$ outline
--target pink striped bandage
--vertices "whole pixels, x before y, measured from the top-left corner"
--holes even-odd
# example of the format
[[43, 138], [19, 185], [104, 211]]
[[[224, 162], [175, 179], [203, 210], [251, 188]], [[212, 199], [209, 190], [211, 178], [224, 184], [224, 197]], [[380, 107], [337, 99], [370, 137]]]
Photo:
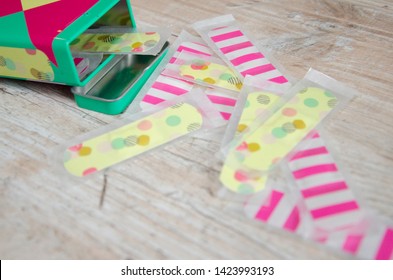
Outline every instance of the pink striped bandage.
[[294, 195], [289, 192], [279, 188], [269, 188], [262, 192], [255, 194], [248, 198], [244, 205], [244, 209], [246, 216], [273, 227], [290, 232], [324, 245], [332, 249], [364, 259], [393, 259], [393, 227], [389, 226], [385, 223], [374, 218], [372, 222], [368, 223], [366, 219], [354, 227], [330, 232], [321, 231], [314, 227], [312, 219], [310, 215], [304, 206], [304, 202]]
[[245, 204], [244, 210], [247, 217], [257, 220], [275, 227], [304, 236], [306, 232], [305, 222], [306, 220], [299, 199], [283, 190], [276, 188], [268, 188], [262, 192], [260, 192], [249, 197]]
[[[155, 81], [148, 90], [141, 101], [140, 105], [142, 109], [146, 109], [152, 106], [152, 105], [156, 105], [164, 101], [169, 100], [177, 96], [190, 92], [193, 87], [193, 83], [165, 76], [161, 72], [158, 77], [154, 77]], [[186, 50], [189, 52], [200, 54], [211, 55], [211, 50], [206, 46], [196, 40], [195, 42], [185, 41], [179, 42], [178, 46], [176, 50], [170, 59], [169, 64], [174, 63], [181, 51]], [[180, 36], [178, 40], [182, 40], [182, 36]], [[162, 69], [158, 70], [162, 72]]]
[[195, 29], [209, 45], [209, 46], [215, 50], [222, 59], [228, 62], [228, 64], [242, 76], [245, 77], [246, 75], [257, 76], [263, 80], [267, 80], [281, 84], [287, 83], [288, 81], [283, 75], [265, 56], [256, 46], [242, 28], [240, 28], [232, 14], [219, 17], [195, 23], [194, 26]]
[[[198, 86], [193, 83], [164, 75], [163, 71], [167, 65], [176, 63], [179, 54], [184, 51], [198, 55], [212, 56], [212, 50], [203, 43], [201, 39], [193, 36], [184, 31], [179, 36], [168, 54], [169, 57], [163, 60], [144, 87], [141, 91], [139, 96], [140, 100], [139, 105], [142, 110], [148, 109], [160, 103], [191, 91], [194, 88]], [[220, 112], [222, 116], [225, 120], [229, 120], [237, 99], [232, 96], [234, 95], [222, 90], [205, 88], [204, 90], [213, 104]]]
[[292, 158], [287, 161], [290, 170], [293, 176], [296, 188], [300, 192], [306, 207], [310, 214], [317, 228], [327, 231], [334, 231], [354, 226], [360, 222], [364, 217], [364, 213], [360, 207], [348, 185], [343, 175], [339, 170], [331, 154], [319, 134], [316, 134], [311, 138], [303, 140], [302, 147]]

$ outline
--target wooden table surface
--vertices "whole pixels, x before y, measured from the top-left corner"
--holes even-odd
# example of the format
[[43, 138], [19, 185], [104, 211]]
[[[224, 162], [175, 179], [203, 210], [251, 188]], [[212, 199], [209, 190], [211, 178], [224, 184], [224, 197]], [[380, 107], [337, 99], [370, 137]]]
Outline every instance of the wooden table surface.
[[[103, 126], [125, 116], [113, 117], [78, 108], [68, 87], [0, 78], [0, 258], [19, 259], [225, 259], [339, 259], [348, 257], [297, 237], [247, 219], [242, 212], [240, 204], [222, 198], [218, 177], [220, 166], [213, 156], [219, 147], [219, 142], [190, 137], [117, 166], [100, 175], [80, 181], [59, 175], [51, 160], [58, 154], [52, 150], [79, 135]], [[326, 124], [326, 132], [339, 154], [341, 163], [352, 182], [351, 187], [363, 204], [377, 214], [393, 221], [393, 140], [393, 4], [391, 0], [252, 0], [242, 1], [226, 0], [170, 1], [132, 0], [136, 21], [172, 28], [174, 37], [184, 28], [192, 32], [191, 23], [227, 13], [233, 14], [294, 78], [301, 78], [311, 66], [358, 90], [360, 95]], [[101, 202], [102, 192], [105, 187], [105, 199]]]

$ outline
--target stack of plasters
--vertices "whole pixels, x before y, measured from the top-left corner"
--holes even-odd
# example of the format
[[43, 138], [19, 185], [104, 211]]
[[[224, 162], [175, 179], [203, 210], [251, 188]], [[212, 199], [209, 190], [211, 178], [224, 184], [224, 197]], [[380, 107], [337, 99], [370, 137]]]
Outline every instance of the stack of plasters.
[[[354, 94], [352, 90], [325, 75], [311, 69], [300, 82], [292, 84], [239, 25], [232, 16], [228, 15], [196, 23], [194, 27], [202, 38], [195, 37], [185, 32], [181, 34], [161, 64], [141, 92], [132, 107], [140, 112], [134, 114], [125, 122], [108, 127], [105, 133], [90, 133], [86, 140], [71, 146], [65, 151], [63, 163], [67, 171], [76, 176], [86, 176], [180, 138], [205, 129], [212, 129], [227, 125], [220, 154], [224, 163], [219, 179], [225, 187], [245, 198], [244, 211], [248, 217], [359, 258], [372, 259], [393, 259], [393, 228], [381, 219], [370, 214], [352, 193], [347, 176], [339, 169], [332, 152], [319, 131], [321, 124], [337, 111], [342, 110]], [[288, 180], [279, 184], [269, 179], [276, 173], [284, 174]]]

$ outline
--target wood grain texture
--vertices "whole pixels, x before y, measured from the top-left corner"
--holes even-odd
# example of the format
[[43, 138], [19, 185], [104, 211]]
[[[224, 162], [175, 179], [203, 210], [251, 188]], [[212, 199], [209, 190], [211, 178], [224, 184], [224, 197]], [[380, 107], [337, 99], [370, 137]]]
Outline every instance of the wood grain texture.
[[[51, 149], [79, 135], [112, 122], [125, 116], [109, 116], [77, 108], [68, 87], [30, 82], [0, 79], [0, 259], [7, 259], [173, 259], [331, 259], [347, 257], [291, 235], [246, 219], [238, 202], [220, 196], [221, 190], [218, 180], [220, 165], [212, 155], [218, 150], [219, 142], [196, 137], [188, 138], [119, 165], [87, 180], [71, 180], [56, 169], [52, 159], [57, 155]], [[393, 5], [391, 1], [351, 0], [252, 0], [242, 1], [226, 0], [170, 1], [132, 0], [136, 21], [171, 27], [175, 36], [184, 28], [190, 31], [192, 22], [223, 14], [232, 13], [263, 47], [269, 50], [291, 75], [300, 79], [311, 66], [358, 90], [360, 95], [327, 124], [326, 133], [340, 155], [340, 162], [350, 176], [354, 191], [369, 208], [393, 222], [393, 140], [393, 70]], [[106, 184], [106, 196], [102, 206], [99, 199]]]

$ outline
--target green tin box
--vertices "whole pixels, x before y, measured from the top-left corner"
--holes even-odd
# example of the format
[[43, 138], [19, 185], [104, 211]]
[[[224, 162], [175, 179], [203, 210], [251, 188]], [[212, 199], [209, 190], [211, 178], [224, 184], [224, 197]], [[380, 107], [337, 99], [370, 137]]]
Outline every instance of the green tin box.
[[81, 79], [78, 73], [76, 61], [70, 50], [70, 45], [77, 37], [88, 29], [103, 26], [123, 26], [136, 27], [130, 1], [124, 0], [0, 0], [0, 76], [3, 77], [62, 84], [71, 86], [76, 102], [80, 107], [108, 114], [118, 114], [124, 111], [134, 98], [166, 53], [168, 42], [157, 56], [143, 55], [105, 55], [103, 59], [93, 71]]

